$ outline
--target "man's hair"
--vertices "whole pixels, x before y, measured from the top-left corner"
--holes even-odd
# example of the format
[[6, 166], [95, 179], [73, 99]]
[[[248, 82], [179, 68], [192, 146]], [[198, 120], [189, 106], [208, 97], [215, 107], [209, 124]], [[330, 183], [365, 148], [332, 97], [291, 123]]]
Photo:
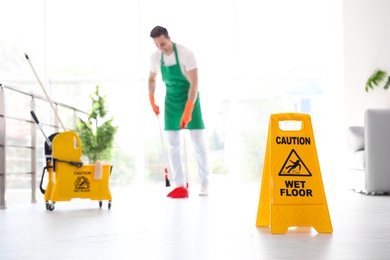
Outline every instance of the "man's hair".
[[164, 35], [167, 39], [169, 36], [168, 32], [166, 28], [159, 26], [155, 26], [157, 27], [154, 27], [150, 33], [150, 37], [152, 38], [156, 38], [162, 35]]

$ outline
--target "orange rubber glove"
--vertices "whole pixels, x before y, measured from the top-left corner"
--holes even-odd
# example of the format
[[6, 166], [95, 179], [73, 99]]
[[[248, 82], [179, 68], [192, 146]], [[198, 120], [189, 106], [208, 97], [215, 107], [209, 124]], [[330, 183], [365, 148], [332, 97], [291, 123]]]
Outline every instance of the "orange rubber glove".
[[154, 112], [157, 115], [155, 116], [159, 115], [160, 111], [159, 110], [159, 106], [156, 105], [155, 102], [154, 94], [149, 94], [150, 103]]
[[185, 107], [184, 111], [181, 118], [180, 124], [180, 128], [186, 128], [187, 124], [192, 120], [192, 114], [194, 107], [194, 103], [191, 101], [187, 101]]

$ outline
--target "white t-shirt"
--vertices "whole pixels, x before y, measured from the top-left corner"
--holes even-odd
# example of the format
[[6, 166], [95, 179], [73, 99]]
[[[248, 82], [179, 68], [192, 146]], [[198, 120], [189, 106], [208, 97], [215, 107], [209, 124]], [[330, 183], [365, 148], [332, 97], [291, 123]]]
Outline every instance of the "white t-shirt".
[[[184, 46], [176, 43], [176, 48], [178, 55], [179, 62], [181, 70], [184, 76], [187, 77], [186, 75], [188, 71], [192, 70], [197, 68], [197, 64], [196, 59], [194, 54], [191, 50]], [[161, 63], [160, 65], [161, 55], [161, 51], [157, 49], [156, 51], [152, 53], [151, 58], [151, 63], [150, 61], [151, 66], [150, 68], [151, 72], [155, 73], [159, 73], [161, 69]], [[164, 66], [171, 66], [176, 64], [177, 63], [175, 55], [175, 52], [173, 52], [169, 55], [167, 55], [163, 54], [163, 58]]]

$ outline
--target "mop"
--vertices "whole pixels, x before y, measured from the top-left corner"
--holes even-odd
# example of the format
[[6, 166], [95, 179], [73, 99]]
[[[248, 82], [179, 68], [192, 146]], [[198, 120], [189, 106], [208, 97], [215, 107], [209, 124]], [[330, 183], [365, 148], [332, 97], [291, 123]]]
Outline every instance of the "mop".
[[[166, 166], [168, 165], [168, 160], [164, 146], [163, 136], [160, 121], [158, 116], [157, 114], [158, 124], [159, 124], [160, 136], [162, 147], [164, 159]], [[164, 169], [165, 183], [166, 187], [169, 187], [170, 185], [170, 183], [168, 175], [168, 167], [165, 167]]]
[[186, 150], [186, 144], [185, 131], [183, 131], [184, 152], [184, 157], [186, 172], [186, 185], [185, 187], [181, 186], [176, 188], [170, 192], [167, 196], [167, 197], [174, 198], [188, 198], [189, 195], [188, 190], [188, 167]]

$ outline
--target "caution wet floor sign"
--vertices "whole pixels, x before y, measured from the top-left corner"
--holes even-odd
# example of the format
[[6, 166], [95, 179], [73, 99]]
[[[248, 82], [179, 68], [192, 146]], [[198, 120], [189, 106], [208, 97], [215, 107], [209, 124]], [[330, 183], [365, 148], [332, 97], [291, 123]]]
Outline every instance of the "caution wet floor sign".
[[[286, 233], [289, 227], [300, 226], [310, 226], [314, 228], [320, 233], [329, 233], [333, 232], [324, 190], [312, 128], [310, 115], [297, 113], [272, 114], [270, 119], [260, 195], [256, 224], [258, 226], [270, 226], [271, 233]], [[280, 129], [280, 122], [291, 121], [300, 123], [300, 129]]]

